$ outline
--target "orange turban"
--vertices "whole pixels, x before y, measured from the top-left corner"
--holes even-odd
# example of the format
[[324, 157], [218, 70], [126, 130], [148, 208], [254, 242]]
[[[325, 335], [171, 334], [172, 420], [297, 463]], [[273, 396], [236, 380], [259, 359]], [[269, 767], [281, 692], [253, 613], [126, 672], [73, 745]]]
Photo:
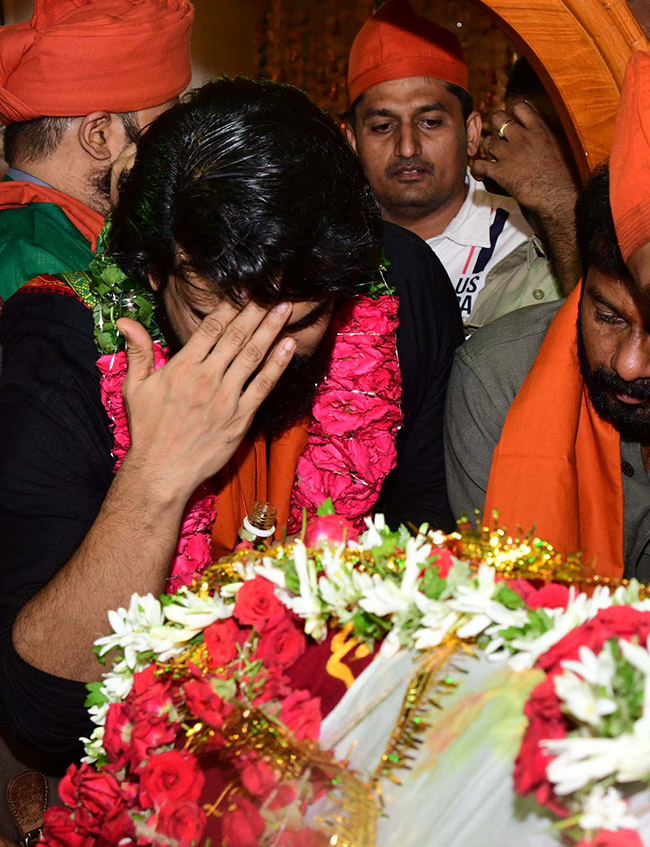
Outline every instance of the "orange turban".
[[466, 90], [468, 86], [468, 69], [458, 42], [452, 33], [428, 20], [416, 15], [407, 0], [388, 0], [364, 25], [355, 38], [349, 57], [348, 84], [349, 97], [352, 103], [369, 88], [382, 82], [417, 76], [431, 77], [455, 84]]
[[117, 113], [140, 110], [158, 105], [178, 95], [190, 81], [189, 39], [193, 10], [188, 0], [35, 0], [32, 20], [0, 28], [0, 122], [6, 125], [45, 116], [83, 116], [97, 109]]
[[613, 216], [617, 235], [622, 254], [625, 261], [638, 249], [650, 241], [650, 53], [637, 51], [633, 54], [627, 65], [619, 108], [616, 119], [613, 143], [610, 160], [610, 196]]

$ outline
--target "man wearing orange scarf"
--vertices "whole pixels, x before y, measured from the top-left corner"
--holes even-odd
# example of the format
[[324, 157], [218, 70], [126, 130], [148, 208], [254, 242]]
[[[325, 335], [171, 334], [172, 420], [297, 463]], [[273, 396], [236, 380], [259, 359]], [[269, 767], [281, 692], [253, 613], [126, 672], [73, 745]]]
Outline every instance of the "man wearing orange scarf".
[[36, 0], [31, 20], [0, 29], [0, 122], [5, 125], [5, 157], [11, 168], [0, 186], [0, 303], [36, 275], [88, 267], [109, 205], [110, 167], [119, 154], [155, 116], [168, 107], [190, 81], [189, 36], [193, 9], [187, 0]]
[[447, 400], [446, 434], [449, 498], [456, 515], [480, 509], [487, 524], [497, 511], [499, 524], [512, 530], [533, 528], [564, 554], [581, 550], [597, 574], [613, 577], [634, 577], [650, 582], [650, 483], [647, 470], [650, 465], [650, 301], [638, 293], [618, 247], [609, 204], [609, 171], [605, 168], [593, 174], [577, 206], [578, 239], [586, 275], [583, 285], [574, 291], [564, 305], [536, 306], [506, 317], [473, 336], [457, 355]]

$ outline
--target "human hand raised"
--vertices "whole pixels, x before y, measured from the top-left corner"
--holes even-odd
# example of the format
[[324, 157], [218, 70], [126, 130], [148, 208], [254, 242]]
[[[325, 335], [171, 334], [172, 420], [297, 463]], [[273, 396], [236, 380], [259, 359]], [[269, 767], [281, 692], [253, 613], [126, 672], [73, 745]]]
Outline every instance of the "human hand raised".
[[578, 197], [578, 188], [571, 168], [557, 136], [550, 128], [536, 109], [526, 102], [519, 102], [513, 108], [511, 114], [503, 110], [496, 111], [492, 118], [493, 132], [484, 140], [483, 149], [489, 158], [475, 160], [472, 169], [473, 176], [481, 180], [488, 177], [496, 182], [512, 196], [520, 205], [536, 213], [542, 218], [563, 214], [573, 215], [573, 207]]
[[142, 325], [131, 319], [122, 319], [116, 324], [127, 340], [128, 371], [123, 387], [131, 437], [131, 448], [122, 467], [138, 474], [145, 473], [151, 484], [162, 488], [170, 499], [186, 500], [201, 483], [224, 467], [242, 441], [258, 408], [275, 386], [294, 354], [295, 340], [279, 336], [293, 309], [289, 303], [282, 303], [270, 310], [249, 302], [241, 311], [229, 302], [222, 302], [203, 319], [186, 344], [164, 367], [155, 371], [152, 340]]

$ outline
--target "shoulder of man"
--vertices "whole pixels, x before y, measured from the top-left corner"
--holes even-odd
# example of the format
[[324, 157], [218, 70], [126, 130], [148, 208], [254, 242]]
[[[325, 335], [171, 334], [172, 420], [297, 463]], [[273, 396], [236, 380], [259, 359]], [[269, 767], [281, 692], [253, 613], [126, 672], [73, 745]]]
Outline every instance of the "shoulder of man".
[[468, 341], [459, 348], [456, 354], [457, 363], [461, 366], [457, 377], [461, 376], [463, 370], [469, 369], [493, 399], [499, 398], [509, 406], [532, 366], [550, 324], [563, 301], [557, 301], [551, 303], [529, 306], [504, 315], [474, 333]]

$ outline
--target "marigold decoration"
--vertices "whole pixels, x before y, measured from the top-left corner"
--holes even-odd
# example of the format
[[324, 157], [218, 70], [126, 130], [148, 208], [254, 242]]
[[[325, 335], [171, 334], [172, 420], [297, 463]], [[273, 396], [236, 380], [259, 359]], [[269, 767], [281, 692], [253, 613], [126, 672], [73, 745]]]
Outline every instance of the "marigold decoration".
[[[583, 846], [640, 845], [639, 820], [628, 801], [632, 788], [650, 780], [650, 603], [638, 583], [595, 588], [590, 596], [565, 583], [532, 584], [520, 576], [531, 568], [530, 550], [504, 532], [489, 543], [492, 564], [451, 554], [485, 542], [484, 532], [456, 534], [391, 532], [378, 515], [359, 538], [348, 538], [348, 522], [332, 515], [307, 531], [322, 538], [310, 549], [299, 541], [260, 552], [242, 549], [227, 562], [211, 566], [190, 587], [158, 599], [134, 595], [129, 608], [109, 613], [114, 633], [96, 641], [97, 656], [114, 659], [102, 682], [90, 686], [88, 704], [96, 729], [86, 742], [87, 758], [80, 767], [72, 766], [62, 784], [62, 807], [47, 811], [45, 845], [151, 844], [302, 845], [348, 844], [363, 847], [393, 842], [386, 834], [400, 829], [390, 791], [404, 791], [400, 806], [423, 773], [435, 739], [436, 721], [472, 674], [479, 657], [514, 674], [544, 674], [523, 708], [529, 722], [513, 772], [516, 791], [530, 793], [556, 814], [562, 835]], [[336, 631], [375, 652], [375, 658], [323, 723], [319, 698], [291, 680], [309, 651]], [[369, 721], [371, 739], [381, 730], [378, 710], [395, 688], [380, 681], [391, 667], [404, 676], [402, 702], [369, 769], [347, 760], [349, 722], [359, 720], [342, 707], [363, 686], [362, 713]], [[322, 537], [324, 524], [341, 540], [332, 544]], [[572, 558], [559, 569], [575, 575], [578, 559]]]

